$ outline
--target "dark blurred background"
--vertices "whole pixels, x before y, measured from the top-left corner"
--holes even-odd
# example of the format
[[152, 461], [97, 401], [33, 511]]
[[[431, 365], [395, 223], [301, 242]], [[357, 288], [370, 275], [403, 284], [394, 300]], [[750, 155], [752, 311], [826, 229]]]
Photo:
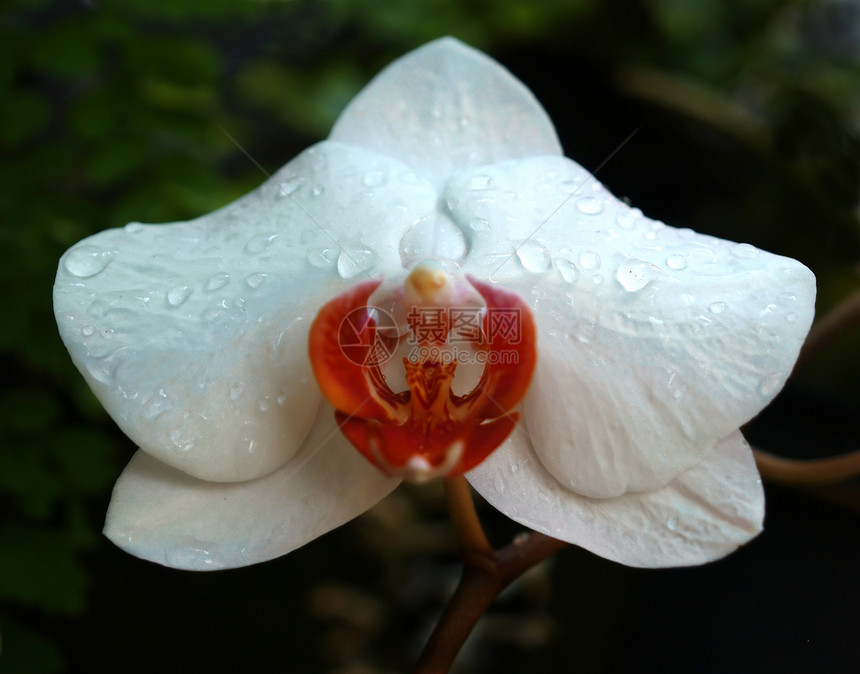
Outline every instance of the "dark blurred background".
[[[322, 0], [140, 0], [11, 0], [0, 11], [0, 267], [5, 317], [0, 328], [0, 672], [333, 672], [359, 674], [408, 670], [459, 573], [440, 486], [401, 489], [368, 514], [285, 558], [247, 569], [202, 575], [164, 569], [121, 553], [99, 534], [113, 483], [134, 449], [97, 404], [60, 344], [51, 312], [51, 287], [59, 255], [83, 236], [133, 220], [156, 222], [187, 219], [219, 207], [258, 185], [265, 177], [227, 137], [226, 130], [270, 173], [327, 133], [337, 114], [366, 81], [393, 58], [435, 37], [452, 34], [496, 57], [533, 89], [553, 117], [567, 154], [594, 171], [635, 128], [642, 128], [599, 173], [599, 180], [655, 218], [797, 257], [818, 275], [820, 315], [858, 287], [858, 159], [860, 155], [860, 4], [855, 0], [777, 2], [773, 0]], [[705, 567], [671, 571], [632, 570], [573, 549], [563, 551], [508, 591], [489, 611], [461, 656], [459, 672], [860, 672], [860, 547], [857, 480], [841, 487], [799, 490], [769, 485], [766, 531], [731, 557]], [[778, 400], [748, 430], [753, 443], [777, 453], [810, 459], [860, 447], [860, 338], [855, 332], [801, 368]], [[482, 504], [491, 539], [502, 546], [518, 528]]]

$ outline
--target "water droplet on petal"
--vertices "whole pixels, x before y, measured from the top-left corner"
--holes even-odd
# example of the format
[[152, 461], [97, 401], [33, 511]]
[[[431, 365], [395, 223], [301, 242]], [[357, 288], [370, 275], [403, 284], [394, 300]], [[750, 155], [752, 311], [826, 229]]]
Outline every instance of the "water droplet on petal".
[[278, 186], [278, 196], [281, 198], [286, 197], [294, 193], [301, 185], [304, 181], [304, 177], [300, 176], [293, 176], [282, 182]]
[[277, 397], [277, 401], [278, 405], [284, 405], [288, 399], [288, 395], [286, 389], [281, 389], [278, 393]]
[[493, 180], [491, 176], [483, 174], [485, 175], [481, 175], [473, 177], [470, 182], [470, 188], [473, 190], [485, 190], [490, 188], [493, 184]]
[[782, 383], [782, 376], [777, 373], [764, 377], [759, 384], [758, 391], [762, 396], [770, 396], [776, 393], [779, 389]]
[[579, 259], [579, 263], [582, 268], [586, 270], [594, 270], [600, 268], [601, 260], [599, 254], [591, 251], [585, 251], [580, 254]]
[[319, 196], [323, 194], [325, 190], [324, 191], [324, 186], [318, 184], [313, 187], [312, 191], [312, 195], [315, 196]]
[[341, 250], [337, 262], [337, 270], [342, 279], [349, 279], [363, 272], [367, 272], [375, 266], [376, 257], [370, 249], [360, 246], [348, 246]]
[[618, 266], [616, 273], [616, 279], [623, 288], [630, 292], [638, 292], [647, 286], [653, 279], [655, 269], [647, 262], [640, 260], [627, 260]]
[[754, 258], [758, 256], [760, 252], [757, 248], [747, 243], [738, 243], [731, 247], [731, 253], [738, 258], [747, 259]]
[[674, 270], [682, 270], [686, 268], [687, 264], [686, 258], [680, 254], [675, 254], [669, 256], [666, 261], [668, 267]]
[[709, 312], [716, 314], [720, 314], [726, 311], [727, 307], [727, 304], [723, 302], [713, 302], [709, 307]]
[[589, 321], [583, 321], [577, 324], [573, 332], [574, 337], [582, 343], [589, 343], [594, 337], [597, 330], [596, 325], [596, 321], [591, 320]]
[[64, 260], [64, 266], [69, 273], [80, 278], [86, 278], [94, 276], [104, 270], [114, 255], [113, 251], [105, 250], [96, 246], [84, 245], [73, 249], [66, 256]]
[[235, 401], [241, 396], [244, 390], [244, 383], [239, 382], [231, 385], [229, 395], [230, 399]]
[[264, 273], [253, 273], [246, 277], [245, 282], [250, 288], [255, 289], [260, 287], [268, 276]]
[[170, 288], [167, 292], [166, 298], [169, 305], [175, 307], [182, 305], [187, 300], [191, 293], [191, 289], [187, 286], [181, 285]]
[[563, 257], [556, 260], [556, 265], [562, 277], [566, 282], [571, 283], [575, 282], [579, 277], [579, 271], [576, 265], [569, 259]]
[[559, 183], [558, 188], [563, 192], [569, 194], [575, 194], [579, 188], [579, 184], [573, 180], [565, 180]]
[[255, 236], [250, 239], [245, 248], [246, 252], [253, 254], [258, 254], [265, 250], [274, 240], [278, 235], [275, 233], [263, 233]]
[[528, 271], [535, 273], [546, 273], [552, 268], [552, 258], [550, 253], [542, 243], [534, 240], [527, 240], [517, 249], [516, 253], [523, 267]]
[[224, 273], [213, 274], [208, 280], [205, 287], [207, 291], [214, 291], [223, 288], [229, 281], [231, 275]]
[[484, 218], [478, 217], [473, 217], [469, 222], [471, 229], [475, 231], [490, 231], [490, 224], [488, 220]]
[[589, 196], [577, 200], [576, 205], [577, 210], [585, 214], [589, 214], [591, 215], [600, 213], [603, 209], [603, 205], [601, 200], [595, 197]]
[[386, 180], [385, 174], [381, 171], [377, 170], [374, 170], [369, 172], [364, 176], [363, 181], [364, 185], [369, 186], [378, 186], [384, 184]]
[[171, 409], [167, 394], [163, 389], [159, 389], [158, 393], [150, 397], [144, 406], [144, 417], [148, 420], [152, 420]]
[[81, 330], [81, 332], [84, 337], [88, 337], [92, 336], [95, 332], [95, 328], [92, 326], [84, 326]]
[[600, 274], [596, 274], [592, 277], [592, 281], [595, 285], [599, 285], [602, 284], [604, 280], [602, 275]]
[[317, 268], [326, 268], [335, 263], [337, 250], [329, 248], [324, 248], [321, 250], [316, 250], [308, 251], [307, 258], [311, 265]]
[[790, 323], [792, 323], [796, 321], [798, 317], [797, 313], [792, 312], [786, 315], [785, 320]]
[[635, 222], [637, 218], [629, 214], [625, 215], [620, 215], [616, 218], [616, 222], [623, 228], [629, 230], [635, 228]]
[[674, 531], [677, 529], [678, 523], [678, 519], [675, 517], [670, 517], [667, 521], [666, 525], [669, 530]]
[[259, 402], [259, 406], [260, 410], [264, 412], [268, 410], [271, 405], [271, 401], [269, 396], [263, 396]]
[[146, 230], [146, 226], [141, 223], [137, 222], [133, 222], [128, 224], [123, 228], [125, 232], [132, 234], [138, 234]]

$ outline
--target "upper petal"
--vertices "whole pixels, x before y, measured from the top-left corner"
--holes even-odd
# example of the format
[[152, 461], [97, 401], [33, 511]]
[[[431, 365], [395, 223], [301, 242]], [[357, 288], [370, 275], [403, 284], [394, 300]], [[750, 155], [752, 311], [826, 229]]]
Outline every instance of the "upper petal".
[[399, 161], [361, 149], [327, 141], [304, 152], [255, 191], [217, 212], [188, 222], [150, 226], [134, 224], [94, 235], [69, 250], [61, 260], [54, 289], [55, 310], [62, 338], [87, 381], [116, 422], [144, 451], [199, 478], [223, 481], [244, 480], [266, 474], [284, 463], [302, 444], [321, 399], [307, 359], [307, 332], [320, 303], [356, 280], [401, 265], [397, 242], [409, 227], [435, 208], [436, 192]]
[[398, 485], [399, 481], [385, 477], [354, 450], [336, 427], [332, 408], [323, 404], [307, 440], [299, 453], [283, 467], [265, 477], [242, 483], [213, 483], [193, 478], [141, 452], [135, 455], [116, 484], [107, 515], [105, 533], [114, 543], [134, 555], [169, 567], [193, 570], [212, 570], [245, 566], [269, 560], [287, 553], [359, 515], [374, 505]]
[[583, 547], [610, 560], [637, 567], [669, 567], [701, 564], [728, 555], [761, 531], [764, 511], [763, 491], [750, 448], [738, 430], [716, 445], [700, 464], [678, 476], [667, 485], [655, 491], [606, 499], [593, 499], [576, 494], [558, 483], [532, 452], [522, 452], [522, 443], [509, 440], [484, 462], [467, 475], [470, 482], [485, 499], [509, 517], [529, 528]]
[[568, 159], [548, 157], [509, 162], [461, 172], [450, 181], [445, 194], [455, 221], [488, 223], [472, 232], [466, 270], [496, 279], [525, 298], [533, 308], [538, 330], [538, 362], [533, 384], [524, 402], [525, 420], [538, 455], [555, 478], [578, 493], [602, 498], [656, 489], [701, 460], [714, 444], [754, 416], [778, 393], [790, 373], [813, 316], [815, 286], [813, 274], [796, 260], [655, 222], [613, 197], [580, 167]]
[[551, 121], [530, 91], [499, 64], [482, 53], [452, 38], [443, 38], [425, 45], [393, 62], [373, 79], [352, 101], [338, 119], [330, 135], [331, 139], [371, 148], [402, 160], [436, 185], [440, 185], [455, 169], [495, 162], [503, 159], [562, 153]]

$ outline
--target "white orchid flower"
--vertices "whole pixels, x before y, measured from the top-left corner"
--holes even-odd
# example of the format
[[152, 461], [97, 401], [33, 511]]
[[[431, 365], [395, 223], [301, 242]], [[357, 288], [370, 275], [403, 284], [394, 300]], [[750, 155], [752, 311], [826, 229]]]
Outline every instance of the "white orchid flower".
[[[721, 557], [756, 535], [762, 527], [763, 493], [751, 451], [738, 429], [781, 390], [812, 321], [815, 287], [813, 274], [796, 260], [655, 222], [617, 199], [562, 151], [550, 121], [531, 93], [507, 71], [483, 54], [449, 38], [430, 43], [387, 66], [345, 109], [328, 139], [304, 151], [253, 192], [206, 217], [165, 225], [134, 224], [94, 235], [70, 249], [61, 260], [53, 296], [61, 336], [89, 385], [125, 433], [141, 447], [115, 486], [104, 531], [112, 541], [134, 555], [176, 568], [204, 570], [248, 565], [284, 555], [369, 509], [407, 477], [466, 471], [467, 480], [490, 504], [526, 526], [628, 565], [650, 567], [698, 564]], [[481, 451], [490, 454], [475, 467], [463, 462], [463, 439], [449, 442], [438, 457], [422, 457], [420, 431], [404, 433], [411, 446], [387, 449], [363, 434], [403, 424], [410, 410], [394, 405], [372, 419], [336, 392], [364, 390], [386, 405], [386, 380], [374, 375], [344, 381], [318, 348], [312, 371], [308, 335], [319, 308], [351, 297], [355, 306], [373, 305], [372, 291], [403, 307], [411, 285], [428, 302], [454, 308], [461, 299], [484, 311], [496, 301], [530, 308], [538, 353], [533, 375], [508, 368], [509, 382], [492, 384], [495, 397], [515, 388], [494, 413], [463, 415], [461, 429], [478, 439], [495, 416], [505, 425]], [[350, 437], [373, 462], [366, 460], [342, 431], [320, 385], [340, 408], [340, 422], [359, 420]], [[324, 310], [317, 322], [316, 345], [333, 343]], [[446, 401], [483, 395], [486, 380], [474, 379], [475, 391]], [[409, 395], [390, 389], [400, 405]]]

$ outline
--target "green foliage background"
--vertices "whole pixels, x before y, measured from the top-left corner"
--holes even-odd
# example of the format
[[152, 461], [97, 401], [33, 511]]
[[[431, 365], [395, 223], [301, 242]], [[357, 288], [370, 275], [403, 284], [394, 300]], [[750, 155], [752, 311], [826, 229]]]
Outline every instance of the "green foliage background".
[[[402, 596], [415, 574], [449, 579], [452, 560], [437, 490], [405, 491], [368, 519], [281, 561], [212, 578], [162, 570], [118, 553], [98, 533], [113, 482], [133, 449], [95, 402], [58, 340], [49, 298], [57, 261], [66, 248], [89, 234], [132, 221], [156, 222], [188, 219], [219, 207], [258, 185], [265, 176], [231, 141], [230, 135], [269, 173], [327, 132], [340, 110], [367, 80], [393, 58], [435, 37], [452, 34], [497, 57], [533, 88], [554, 118], [567, 153], [592, 171], [639, 125], [642, 129], [598, 177], [654, 217], [797, 257], [817, 272], [821, 313], [858, 287], [858, 164], [860, 136], [860, 17], [848, 2], [779, 2], [775, 0], [474, 0], [283, 0], [94, 0], [78, 2], [13, 0], [0, 13], [0, 270], [5, 318], [0, 335], [3, 380], [0, 395], [0, 661], [1, 672], [140, 671], [145, 669], [231, 671], [238, 666], [289, 671], [399, 671], [413, 658], [423, 630], [420, 605], [439, 606], [432, 588], [407, 601]], [[518, 671], [527, 660], [549, 671], [563, 658], [566, 630], [586, 630], [588, 639], [576, 645], [585, 671], [625, 671], [630, 662], [614, 645], [630, 634], [630, 607], [644, 596], [642, 576], [573, 551], [557, 564], [569, 573], [590, 574], [602, 592], [569, 587], [555, 572], [556, 591], [537, 580], [523, 590], [507, 632], [490, 620], [502, 637], [485, 639], [472, 649], [470, 671]], [[857, 336], [841, 341], [798, 376], [785, 403], [750, 432], [775, 451], [810, 456], [848, 450], [859, 436], [852, 415], [860, 404]], [[837, 523], [844, 515], [776, 493], [772, 502]], [[551, 591], [592, 609], [546, 606]], [[515, 530], [488, 512], [490, 523], [502, 540]], [[415, 571], [421, 554], [436, 562]]]

